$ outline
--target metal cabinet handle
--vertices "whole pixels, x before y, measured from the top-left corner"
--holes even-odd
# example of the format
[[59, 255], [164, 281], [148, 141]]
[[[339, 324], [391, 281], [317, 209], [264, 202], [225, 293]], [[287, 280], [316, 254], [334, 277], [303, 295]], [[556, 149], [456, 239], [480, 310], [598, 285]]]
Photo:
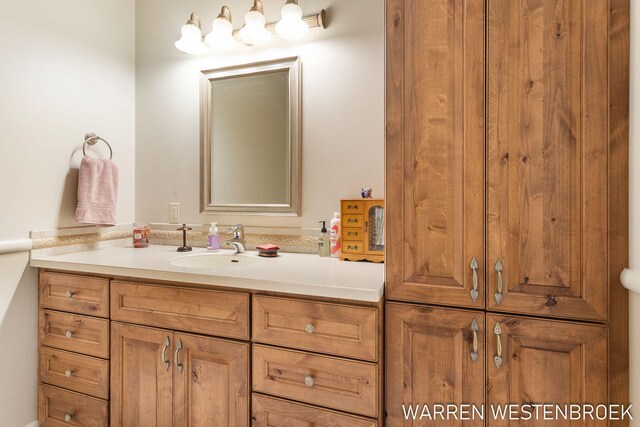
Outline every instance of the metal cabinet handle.
[[310, 334], [313, 334], [314, 332], [314, 328], [313, 324], [310, 323], [305, 326], [305, 331]]
[[65, 375], [67, 378], [71, 378], [73, 374], [73, 371], [71, 370], [67, 370], [65, 371]]
[[366, 233], [368, 230], [368, 221], [365, 221], [364, 224], [364, 232]]
[[176, 366], [179, 372], [182, 373], [183, 371], [183, 364], [179, 362], [179, 353], [180, 351], [183, 347], [182, 342], [180, 338], [178, 338], [174, 359]]
[[73, 331], [69, 330], [68, 329], [65, 333], [65, 337], [68, 338], [72, 338], [74, 334]]
[[170, 362], [167, 360], [166, 356], [166, 352], [170, 344], [170, 341], [168, 336], [166, 336], [164, 342], [163, 348], [162, 350], [162, 354], [161, 358], [166, 370], [168, 370], [170, 366]]
[[477, 361], [479, 357], [478, 350], [478, 334], [477, 334], [479, 327], [477, 322], [475, 318], [472, 321], [470, 328], [472, 332], [473, 336], [473, 350], [470, 354], [470, 357], [473, 362]]
[[64, 416], [65, 423], [66, 421], [67, 423], [71, 421], [73, 416], [73, 414], [67, 413]]
[[495, 300], [497, 304], [501, 304], [501, 303], [503, 299], [503, 282], [502, 275], [503, 267], [502, 263], [500, 259], [498, 259], [495, 264], [495, 270], [497, 273], [497, 290], [495, 294], [494, 295]]
[[65, 297], [70, 299], [73, 298], [76, 293], [76, 291], [72, 291], [68, 290], [65, 295], [67, 296]]
[[472, 283], [473, 281], [473, 286], [471, 291], [470, 292], [471, 299], [475, 302], [477, 299], [479, 294], [478, 289], [478, 276], [477, 272], [478, 268], [478, 263], [476, 257], [473, 257], [469, 265], [472, 270], [473, 278]]
[[309, 387], [313, 387], [314, 383], [314, 381], [313, 377], [309, 376], [306, 376], [304, 380], [306, 386]]
[[501, 337], [502, 331], [500, 323], [496, 323], [494, 329], [494, 333], [496, 337], [496, 354], [494, 357], [494, 361], [496, 368], [500, 368], [501, 365], [503, 361], [502, 356], [502, 346]]

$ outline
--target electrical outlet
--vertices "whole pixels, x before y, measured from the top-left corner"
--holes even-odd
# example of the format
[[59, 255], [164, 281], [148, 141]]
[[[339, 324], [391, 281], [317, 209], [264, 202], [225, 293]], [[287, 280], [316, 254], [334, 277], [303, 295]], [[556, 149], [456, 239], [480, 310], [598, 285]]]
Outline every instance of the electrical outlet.
[[169, 218], [169, 222], [173, 224], [178, 224], [180, 220], [180, 203], [170, 203]]

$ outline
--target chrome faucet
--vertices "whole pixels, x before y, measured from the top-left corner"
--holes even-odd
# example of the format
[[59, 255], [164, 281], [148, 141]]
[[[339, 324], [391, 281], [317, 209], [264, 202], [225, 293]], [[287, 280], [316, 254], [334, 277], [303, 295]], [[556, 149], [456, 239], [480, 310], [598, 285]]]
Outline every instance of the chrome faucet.
[[246, 241], [244, 235], [244, 226], [240, 223], [229, 228], [222, 233], [226, 235], [230, 235], [232, 237], [225, 241], [225, 245], [229, 247], [233, 247], [236, 254], [240, 253], [244, 253], [246, 250]]

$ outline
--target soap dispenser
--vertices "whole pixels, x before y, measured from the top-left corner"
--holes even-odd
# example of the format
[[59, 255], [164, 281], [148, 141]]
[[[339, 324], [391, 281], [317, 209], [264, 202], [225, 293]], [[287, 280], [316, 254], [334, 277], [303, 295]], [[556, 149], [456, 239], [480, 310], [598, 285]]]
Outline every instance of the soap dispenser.
[[211, 251], [216, 251], [220, 249], [221, 244], [220, 239], [220, 235], [217, 226], [217, 222], [212, 222], [208, 232], [207, 241], [207, 249]]
[[319, 256], [324, 257], [330, 257], [330, 240], [326, 226], [326, 221], [319, 221], [319, 223], [322, 223], [321, 235], [318, 239], [318, 252]]

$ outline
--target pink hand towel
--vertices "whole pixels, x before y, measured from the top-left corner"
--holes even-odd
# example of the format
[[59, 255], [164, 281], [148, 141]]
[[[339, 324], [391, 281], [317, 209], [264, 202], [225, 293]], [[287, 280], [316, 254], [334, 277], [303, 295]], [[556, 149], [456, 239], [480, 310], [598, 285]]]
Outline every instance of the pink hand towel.
[[106, 159], [96, 159], [86, 156], [82, 159], [79, 171], [78, 192], [78, 199], [75, 217], [77, 222], [87, 224], [91, 224], [103, 226], [112, 226], [116, 224], [116, 208], [118, 184], [118, 169], [113, 161]]

